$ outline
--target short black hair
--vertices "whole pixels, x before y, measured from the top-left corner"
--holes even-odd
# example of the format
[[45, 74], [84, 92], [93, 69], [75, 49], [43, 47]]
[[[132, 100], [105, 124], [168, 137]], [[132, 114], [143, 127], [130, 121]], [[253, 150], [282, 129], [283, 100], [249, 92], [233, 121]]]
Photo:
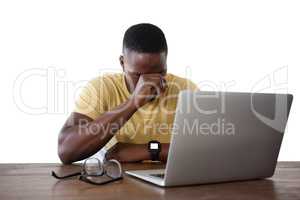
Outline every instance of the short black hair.
[[141, 53], [153, 53], [168, 52], [167, 44], [165, 36], [162, 30], [158, 27], [152, 24], [148, 23], [141, 23], [132, 26], [127, 29], [124, 35], [123, 42], [123, 53], [125, 48], [130, 50], [133, 51]]

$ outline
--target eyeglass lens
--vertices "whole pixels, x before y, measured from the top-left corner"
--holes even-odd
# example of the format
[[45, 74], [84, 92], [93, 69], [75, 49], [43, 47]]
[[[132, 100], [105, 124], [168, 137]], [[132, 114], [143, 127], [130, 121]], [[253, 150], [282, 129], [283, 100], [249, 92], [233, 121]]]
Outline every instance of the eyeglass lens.
[[90, 158], [86, 160], [83, 165], [84, 169], [83, 169], [87, 176], [99, 176], [105, 174], [110, 177], [113, 178], [117, 178], [122, 176], [122, 172], [121, 165], [117, 160], [109, 160], [104, 162], [104, 165], [99, 159], [95, 158]]
[[100, 160], [96, 158], [90, 158], [86, 160], [85, 161], [83, 165], [83, 169], [86, 175], [91, 176], [98, 176], [103, 175], [104, 171], [103, 166]]
[[104, 166], [105, 170], [107, 175], [112, 178], [117, 178], [122, 176], [122, 172], [120, 163], [118, 161], [114, 160], [110, 160], [106, 162], [105, 161]]

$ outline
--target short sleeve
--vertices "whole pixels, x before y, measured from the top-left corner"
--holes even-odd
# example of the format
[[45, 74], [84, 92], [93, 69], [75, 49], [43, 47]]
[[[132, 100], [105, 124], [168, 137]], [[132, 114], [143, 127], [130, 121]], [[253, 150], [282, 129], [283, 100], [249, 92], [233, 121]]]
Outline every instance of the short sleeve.
[[[97, 119], [100, 115], [108, 111], [108, 102], [107, 98], [109, 97], [107, 86], [104, 78], [99, 77], [90, 81], [82, 88], [78, 97], [75, 102], [75, 107], [73, 111], [87, 116], [93, 119], [93, 120]], [[104, 149], [107, 150], [114, 146], [117, 142], [116, 136], [115, 136], [105, 145]]]
[[187, 81], [186, 85], [186, 89], [189, 90], [195, 91], [199, 90], [199, 88], [195, 83], [190, 80], [187, 79], [186, 81]]
[[95, 120], [96, 118], [106, 111], [107, 105], [106, 101], [104, 97], [106, 96], [106, 91], [103, 80], [101, 78], [97, 78], [90, 81], [82, 88], [78, 97], [75, 102], [75, 106], [74, 111], [75, 112], [85, 115]]

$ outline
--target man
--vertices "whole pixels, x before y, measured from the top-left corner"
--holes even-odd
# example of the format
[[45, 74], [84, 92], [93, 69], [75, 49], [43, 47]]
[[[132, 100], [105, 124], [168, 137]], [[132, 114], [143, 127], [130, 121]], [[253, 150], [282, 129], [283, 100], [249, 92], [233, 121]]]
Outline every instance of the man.
[[167, 44], [164, 34], [157, 26], [151, 24], [143, 23], [131, 26], [125, 33], [123, 40], [123, 50], [119, 60], [123, 70], [123, 74], [110, 74], [95, 78], [83, 89], [76, 103], [75, 109], [65, 123], [59, 135], [58, 146], [58, 155], [63, 163], [67, 164], [87, 158], [95, 154], [103, 148], [107, 150], [106, 156], [108, 159], [113, 158], [123, 162], [134, 162], [146, 160], [150, 160], [151, 157], [148, 146], [148, 141], [156, 141], [160, 142], [161, 149], [157, 159], [161, 161], [166, 161], [168, 152], [171, 133], [177, 101], [177, 97], [180, 91], [186, 89], [197, 90], [197, 86], [188, 80], [171, 74], [167, 74], [167, 55], [168, 51]]

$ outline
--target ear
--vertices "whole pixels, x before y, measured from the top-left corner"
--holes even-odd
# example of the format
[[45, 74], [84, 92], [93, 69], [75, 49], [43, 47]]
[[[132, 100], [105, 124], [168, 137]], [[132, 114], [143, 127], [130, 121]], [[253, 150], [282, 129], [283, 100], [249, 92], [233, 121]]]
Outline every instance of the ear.
[[119, 60], [121, 66], [124, 72], [124, 56], [122, 55], [120, 55]]

